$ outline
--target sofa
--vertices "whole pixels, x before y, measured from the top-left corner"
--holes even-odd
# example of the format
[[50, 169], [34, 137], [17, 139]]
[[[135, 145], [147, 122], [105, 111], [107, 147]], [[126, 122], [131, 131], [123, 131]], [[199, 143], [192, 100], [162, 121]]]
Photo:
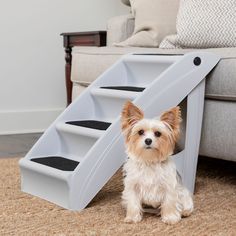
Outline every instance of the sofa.
[[134, 30], [134, 18], [132, 14], [114, 17], [107, 22], [107, 45], [104, 47], [74, 47], [72, 54], [72, 64], [71, 79], [73, 83], [72, 100], [79, 96], [81, 92], [100, 75], [123, 55], [129, 53], [136, 52], [140, 53], [175, 54], [183, 54], [195, 50], [205, 50], [220, 55], [221, 59], [217, 66], [207, 77], [206, 82], [205, 103], [200, 150], [199, 155], [232, 161], [236, 161], [236, 78], [236, 48], [229, 48], [181, 49], [163, 49], [155, 47], [151, 48], [139, 47], [115, 47], [114, 43], [120, 42], [131, 36]]

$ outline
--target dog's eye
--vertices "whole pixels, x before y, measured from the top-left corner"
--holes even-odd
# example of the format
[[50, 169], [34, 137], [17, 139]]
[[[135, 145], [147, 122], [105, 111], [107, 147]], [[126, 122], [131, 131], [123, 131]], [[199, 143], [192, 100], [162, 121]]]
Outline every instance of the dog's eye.
[[157, 131], [154, 133], [156, 137], [160, 137], [161, 136], [161, 132]]
[[143, 135], [144, 134], [144, 130], [139, 130], [138, 133], [139, 135]]

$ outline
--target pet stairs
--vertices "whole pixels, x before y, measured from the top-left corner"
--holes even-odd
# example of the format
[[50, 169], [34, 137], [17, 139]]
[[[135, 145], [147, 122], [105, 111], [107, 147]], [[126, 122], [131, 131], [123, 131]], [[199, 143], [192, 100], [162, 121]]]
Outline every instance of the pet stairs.
[[132, 54], [126, 55], [105, 72], [82, 93], [55, 121], [46, 131], [25, 157], [20, 160], [21, 180], [22, 191], [32, 194], [71, 210], [83, 210], [92, 199], [117, 170], [121, 167], [126, 159], [123, 136], [120, 127], [120, 112], [126, 100], [131, 100], [137, 105], [142, 108], [146, 116], [150, 118], [160, 115], [164, 111], [178, 104], [186, 98], [187, 106], [185, 142], [183, 150], [173, 156], [178, 171], [184, 184], [193, 192], [200, 139], [204, 99], [205, 77], [216, 65], [220, 58], [213, 54], [201, 51], [180, 55]]

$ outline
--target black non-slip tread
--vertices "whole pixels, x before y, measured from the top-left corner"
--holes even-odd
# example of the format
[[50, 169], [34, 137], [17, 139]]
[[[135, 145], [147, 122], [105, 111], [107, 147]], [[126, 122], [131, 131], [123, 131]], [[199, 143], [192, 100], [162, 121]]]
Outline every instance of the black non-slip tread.
[[137, 92], [141, 92], [146, 88], [142, 87], [128, 86], [127, 86], [104, 86], [99, 88], [106, 89], [120, 90], [127, 91]]
[[100, 130], [105, 130], [112, 124], [108, 122], [99, 121], [95, 120], [81, 120], [79, 121], [70, 121], [66, 122], [66, 124], [78, 126], [89, 128]]
[[73, 171], [79, 164], [79, 162], [72, 160], [57, 156], [48, 156], [50, 157], [45, 157], [35, 158], [31, 159], [31, 161], [44, 165], [57, 169], [64, 171]]
[[179, 53], [175, 54], [161, 53], [143, 53], [145, 54], [141, 53], [134, 53], [133, 55], [150, 56], [181, 56], [185, 54], [177, 54]]

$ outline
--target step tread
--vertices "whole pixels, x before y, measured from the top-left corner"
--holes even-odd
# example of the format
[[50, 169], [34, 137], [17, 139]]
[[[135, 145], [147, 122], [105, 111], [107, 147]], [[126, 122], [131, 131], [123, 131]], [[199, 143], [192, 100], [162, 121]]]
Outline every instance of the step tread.
[[31, 161], [44, 165], [57, 169], [64, 171], [74, 171], [74, 170], [79, 164], [79, 162], [62, 157], [56, 156], [49, 156], [51, 157], [46, 157], [32, 158]]
[[100, 130], [106, 130], [111, 124], [112, 123], [100, 121], [94, 120], [81, 120], [79, 121], [67, 121], [66, 124], [78, 126]]
[[126, 91], [137, 92], [141, 92], [146, 88], [142, 87], [128, 86], [103, 86], [99, 88], [105, 89], [120, 90]]

